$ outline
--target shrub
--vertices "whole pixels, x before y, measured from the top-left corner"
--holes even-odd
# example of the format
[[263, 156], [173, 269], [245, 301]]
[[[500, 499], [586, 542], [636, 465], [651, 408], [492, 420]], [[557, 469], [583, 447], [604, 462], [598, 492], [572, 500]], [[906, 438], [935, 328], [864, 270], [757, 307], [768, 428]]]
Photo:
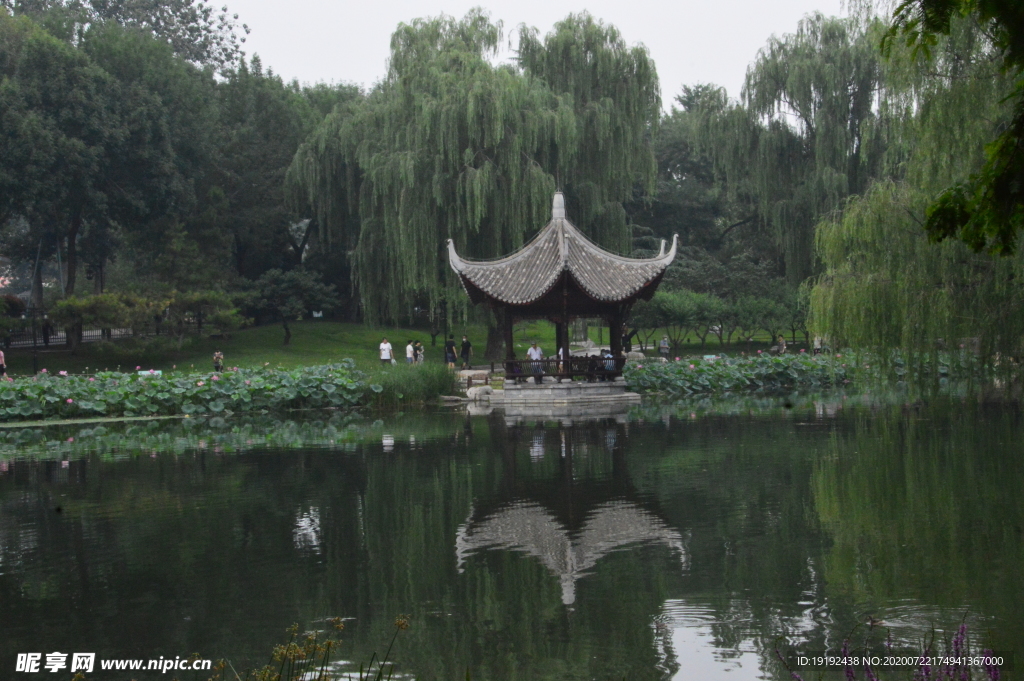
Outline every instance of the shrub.
[[0, 297], [0, 316], [4, 316], [19, 319], [26, 312], [26, 304], [22, 299], [14, 295], [4, 295]]

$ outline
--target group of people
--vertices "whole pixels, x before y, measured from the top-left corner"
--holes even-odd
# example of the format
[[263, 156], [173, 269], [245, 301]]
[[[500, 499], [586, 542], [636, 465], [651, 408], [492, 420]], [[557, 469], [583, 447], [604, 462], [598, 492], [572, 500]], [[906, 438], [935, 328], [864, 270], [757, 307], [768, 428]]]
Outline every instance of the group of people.
[[[406, 363], [410, 365], [425, 362], [425, 349], [420, 341], [414, 341], [410, 339], [407, 343], [405, 351], [406, 355]], [[398, 364], [394, 354], [393, 347], [385, 336], [379, 346], [379, 357], [382, 365]], [[449, 368], [454, 369], [457, 361], [457, 346], [453, 335], [449, 335], [444, 347], [445, 362]], [[469, 368], [469, 363], [473, 353], [472, 345], [467, 336], [463, 335], [461, 346], [462, 369]]]

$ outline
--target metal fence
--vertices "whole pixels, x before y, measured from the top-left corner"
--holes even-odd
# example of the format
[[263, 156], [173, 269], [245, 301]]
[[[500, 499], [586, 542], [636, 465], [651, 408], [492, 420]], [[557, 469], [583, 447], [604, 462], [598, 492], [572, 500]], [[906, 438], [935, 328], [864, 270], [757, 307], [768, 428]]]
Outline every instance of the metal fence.
[[[60, 348], [67, 345], [68, 337], [68, 330], [47, 324], [37, 324], [35, 328], [24, 328], [5, 332], [0, 325], [0, 344], [4, 349], [19, 348]], [[160, 335], [176, 335], [179, 331], [178, 327], [173, 328], [167, 324], [157, 324], [153, 323], [139, 328], [83, 329], [79, 343], [84, 343], [146, 337]], [[184, 331], [186, 335], [198, 335], [202, 330], [196, 322], [185, 323]]]

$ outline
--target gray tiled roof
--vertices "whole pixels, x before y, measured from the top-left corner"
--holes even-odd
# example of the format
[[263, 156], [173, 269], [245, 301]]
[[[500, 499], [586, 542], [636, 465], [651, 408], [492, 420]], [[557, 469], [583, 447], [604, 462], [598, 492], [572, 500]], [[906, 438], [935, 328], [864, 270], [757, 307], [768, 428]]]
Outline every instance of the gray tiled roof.
[[670, 249], [666, 254], [664, 241], [659, 256], [648, 259], [628, 258], [609, 253], [590, 241], [565, 218], [563, 196], [558, 192], [554, 198], [552, 219], [531, 242], [512, 255], [492, 261], [467, 261], [458, 256], [452, 241], [448, 241], [450, 266], [459, 274], [464, 286], [468, 283], [495, 299], [508, 304], [519, 305], [531, 303], [543, 297], [566, 271], [588, 295], [599, 301], [616, 302], [630, 298], [662, 274], [675, 257], [678, 237], [674, 237]]

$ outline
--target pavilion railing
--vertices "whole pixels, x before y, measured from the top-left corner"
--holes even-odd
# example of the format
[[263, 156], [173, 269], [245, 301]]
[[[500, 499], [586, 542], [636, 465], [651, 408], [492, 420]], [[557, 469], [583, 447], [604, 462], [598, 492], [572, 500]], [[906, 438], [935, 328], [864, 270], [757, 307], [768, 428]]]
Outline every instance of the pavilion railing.
[[[560, 379], [584, 378], [591, 381], [598, 380], [611, 380], [622, 375], [622, 370], [626, 361], [624, 357], [616, 358], [605, 358], [604, 357], [572, 357], [566, 360], [553, 359], [533, 360], [507, 360], [502, 363], [506, 380], [525, 380], [538, 377], [551, 376]], [[491, 365], [493, 373], [495, 365]]]

